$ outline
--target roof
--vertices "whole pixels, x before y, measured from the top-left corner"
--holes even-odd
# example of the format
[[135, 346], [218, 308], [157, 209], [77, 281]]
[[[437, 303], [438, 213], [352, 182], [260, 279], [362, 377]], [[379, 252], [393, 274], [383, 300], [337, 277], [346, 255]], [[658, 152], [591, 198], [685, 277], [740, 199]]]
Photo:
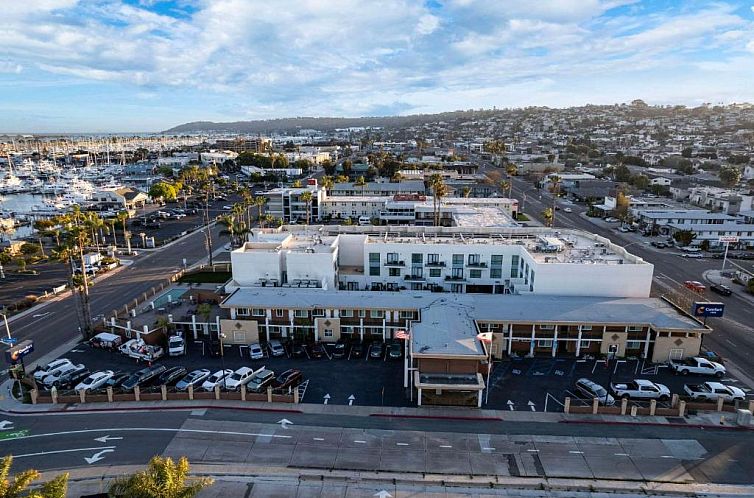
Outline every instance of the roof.
[[412, 326], [411, 348], [413, 354], [424, 355], [479, 356], [486, 356], [485, 352], [477, 338], [477, 328], [470, 314], [472, 310], [468, 306], [446, 303], [441, 301], [431, 305], [422, 312], [421, 321]]
[[359, 190], [371, 191], [378, 190], [388, 192], [424, 192], [425, 190], [424, 182], [420, 180], [410, 180], [397, 183], [389, 183], [367, 182], [364, 187], [356, 186], [352, 183], [336, 183], [331, 190], [331, 192]]
[[695, 231], [696, 232], [704, 231], [721, 232], [747, 232], [754, 231], [754, 224], [733, 223], [727, 223], [717, 224], [713, 223], [705, 224], [683, 224], [669, 223], [668, 226], [675, 228]]
[[689, 316], [681, 313], [667, 302], [657, 298], [624, 298], [524, 295], [462, 294], [434, 293], [427, 291], [351, 291], [274, 287], [239, 288], [220, 304], [225, 308], [240, 307], [312, 309], [316, 308], [335, 309], [365, 309], [422, 310], [422, 322], [427, 310], [434, 305], [460, 306], [467, 310], [470, 317], [475, 320], [504, 322], [572, 324], [591, 323], [596, 324], [645, 325], [649, 324], [658, 329], [705, 330], [704, 326]]
[[721, 213], [714, 213], [704, 210], [683, 209], [679, 210], [667, 209], [669, 210], [660, 210], [653, 209], [649, 210], [638, 210], [637, 212], [640, 216], [653, 219], [670, 218], [682, 218], [705, 219], [735, 220], [735, 217]]

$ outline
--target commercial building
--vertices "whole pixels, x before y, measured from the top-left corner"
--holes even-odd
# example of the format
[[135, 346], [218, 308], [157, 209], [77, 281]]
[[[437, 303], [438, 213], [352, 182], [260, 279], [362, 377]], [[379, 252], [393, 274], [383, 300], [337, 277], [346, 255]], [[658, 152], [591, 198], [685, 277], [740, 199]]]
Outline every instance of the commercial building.
[[266, 152], [271, 145], [271, 139], [267, 138], [257, 137], [247, 138], [249, 137], [235, 137], [237, 138], [219, 139], [215, 141], [215, 148], [222, 150], [231, 151], [237, 153], [246, 152], [259, 153]]

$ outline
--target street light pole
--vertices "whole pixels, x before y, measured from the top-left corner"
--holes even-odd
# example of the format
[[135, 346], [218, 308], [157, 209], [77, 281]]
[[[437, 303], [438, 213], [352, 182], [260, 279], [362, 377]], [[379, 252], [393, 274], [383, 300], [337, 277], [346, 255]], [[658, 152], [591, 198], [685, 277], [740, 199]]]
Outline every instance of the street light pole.
[[218, 336], [220, 343], [220, 347], [221, 367], [223, 375], [223, 389], [227, 391], [227, 376], [225, 371], [224, 356], [224, 348], [223, 341], [226, 337], [224, 333], [220, 332], [219, 331]]

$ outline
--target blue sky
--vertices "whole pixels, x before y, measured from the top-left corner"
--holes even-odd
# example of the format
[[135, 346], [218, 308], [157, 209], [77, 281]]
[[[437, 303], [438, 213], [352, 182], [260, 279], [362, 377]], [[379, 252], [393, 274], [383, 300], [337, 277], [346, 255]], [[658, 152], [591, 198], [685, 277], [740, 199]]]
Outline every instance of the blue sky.
[[659, 105], [754, 101], [754, 2], [595, 0], [540, 0], [533, 2], [498, 0], [370, 0], [0, 0], [0, 132], [103, 132], [158, 131], [186, 121], [202, 120], [227, 121], [297, 116], [350, 116], [425, 113], [483, 107], [562, 106], [624, 102], [639, 98]]

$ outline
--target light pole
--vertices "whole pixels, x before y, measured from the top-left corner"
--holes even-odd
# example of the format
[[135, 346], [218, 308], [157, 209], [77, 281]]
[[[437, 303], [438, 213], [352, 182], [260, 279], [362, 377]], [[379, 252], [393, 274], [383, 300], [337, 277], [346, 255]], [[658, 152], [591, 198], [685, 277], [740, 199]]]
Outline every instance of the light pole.
[[611, 360], [614, 359], [617, 353], [618, 345], [616, 344], [611, 344], [609, 347], [606, 363], [609, 370], [609, 376], [607, 385], [605, 389], [606, 391], [604, 403], [606, 407], [608, 403], [609, 391], [610, 387], [612, 383], [613, 373], [613, 368], [611, 368]]
[[219, 332], [218, 335], [220, 346], [221, 367], [223, 375], [223, 389], [227, 391], [227, 376], [225, 371], [224, 358], [224, 348], [223, 341], [226, 337], [225, 333]]

